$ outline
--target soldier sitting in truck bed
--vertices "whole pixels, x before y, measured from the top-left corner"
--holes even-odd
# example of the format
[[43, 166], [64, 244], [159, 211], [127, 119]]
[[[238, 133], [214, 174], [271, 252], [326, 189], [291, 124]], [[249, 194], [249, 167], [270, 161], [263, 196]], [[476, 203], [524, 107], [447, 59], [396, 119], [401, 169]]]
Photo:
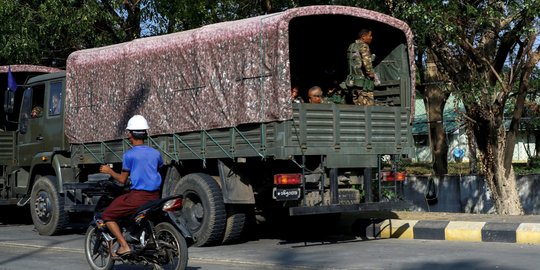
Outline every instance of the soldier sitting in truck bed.
[[318, 86], [312, 86], [308, 91], [308, 102], [311, 103], [329, 103], [328, 100], [327, 102], [323, 96], [323, 94], [322, 89]]

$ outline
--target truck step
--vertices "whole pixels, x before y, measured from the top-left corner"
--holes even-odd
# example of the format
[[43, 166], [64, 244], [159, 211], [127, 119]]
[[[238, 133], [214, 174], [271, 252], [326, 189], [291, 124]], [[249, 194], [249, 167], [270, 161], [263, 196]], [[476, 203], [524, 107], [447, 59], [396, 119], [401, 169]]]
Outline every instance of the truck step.
[[17, 206], [21, 207], [27, 204], [31, 198], [29, 195], [25, 195], [17, 202]]

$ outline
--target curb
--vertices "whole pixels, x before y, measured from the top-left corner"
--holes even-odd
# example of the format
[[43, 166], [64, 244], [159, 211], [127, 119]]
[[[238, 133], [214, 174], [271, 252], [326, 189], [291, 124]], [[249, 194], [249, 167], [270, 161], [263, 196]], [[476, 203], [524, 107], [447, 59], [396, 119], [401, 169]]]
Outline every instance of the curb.
[[355, 230], [361, 236], [373, 238], [384, 238], [439, 240], [473, 242], [498, 242], [540, 245], [540, 223], [513, 223], [491, 222], [465, 221], [425, 220], [380, 219], [361, 220], [355, 224]]

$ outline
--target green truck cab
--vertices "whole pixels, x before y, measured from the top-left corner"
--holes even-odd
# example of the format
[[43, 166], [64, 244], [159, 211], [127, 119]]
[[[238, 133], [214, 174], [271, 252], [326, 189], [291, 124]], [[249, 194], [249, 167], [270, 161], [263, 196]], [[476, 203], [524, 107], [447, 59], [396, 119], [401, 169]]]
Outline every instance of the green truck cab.
[[[33, 222], [40, 234], [51, 235], [60, 232], [73, 218], [94, 211], [96, 199], [101, 193], [97, 180], [109, 179], [98, 171], [101, 164], [109, 164], [120, 172], [123, 153], [131, 147], [125, 136], [125, 123], [134, 114], [143, 114], [150, 123], [150, 136], [146, 143], [160, 151], [164, 159], [162, 195], [184, 194], [184, 210], [178, 215], [186, 220], [199, 246], [232, 242], [240, 238], [249, 219], [253, 215], [272, 216], [272, 212], [284, 210], [292, 216], [351, 212], [402, 207], [405, 203], [382, 201], [380, 195], [381, 179], [379, 171], [383, 154], [401, 158], [412, 151], [411, 121], [414, 80], [412, 50], [412, 34], [406, 24], [388, 16], [359, 8], [334, 6], [315, 6], [295, 9], [236, 22], [223, 23], [165, 36], [147, 38], [112, 46], [75, 52], [69, 57], [67, 71], [37, 76], [28, 81], [25, 93], [5, 98], [4, 111], [14, 119], [10, 129], [0, 133], [0, 165], [4, 168], [0, 181], [0, 204], [30, 205]], [[374, 96], [384, 101], [384, 105], [362, 106], [347, 104], [325, 104], [291, 103], [290, 90], [294, 82], [304, 86], [322, 83], [327, 68], [345, 65], [333, 73], [335, 80], [346, 77], [344, 52], [359, 30], [356, 25], [370, 25], [378, 37], [393, 37], [378, 43], [376, 68], [382, 83], [374, 90]], [[310, 41], [314, 34], [321, 36], [321, 42], [315, 44]], [[32, 109], [42, 107], [40, 116], [32, 117]], [[60, 110], [54, 105], [58, 96]]]

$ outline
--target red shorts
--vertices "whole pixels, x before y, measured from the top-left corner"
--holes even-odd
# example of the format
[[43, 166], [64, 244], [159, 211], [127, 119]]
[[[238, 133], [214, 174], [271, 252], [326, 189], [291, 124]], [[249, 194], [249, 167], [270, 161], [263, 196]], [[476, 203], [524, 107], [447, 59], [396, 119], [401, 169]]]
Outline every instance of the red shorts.
[[120, 196], [113, 200], [113, 201], [105, 210], [102, 214], [102, 219], [105, 221], [114, 221], [120, 218], [126, 217], [135, 213], [138, 208], [143, 205], [150, 201], [153, 201], [159, 199], [159, 191], [152, 192], [146, 191], [132, 190], [127, 193]]

